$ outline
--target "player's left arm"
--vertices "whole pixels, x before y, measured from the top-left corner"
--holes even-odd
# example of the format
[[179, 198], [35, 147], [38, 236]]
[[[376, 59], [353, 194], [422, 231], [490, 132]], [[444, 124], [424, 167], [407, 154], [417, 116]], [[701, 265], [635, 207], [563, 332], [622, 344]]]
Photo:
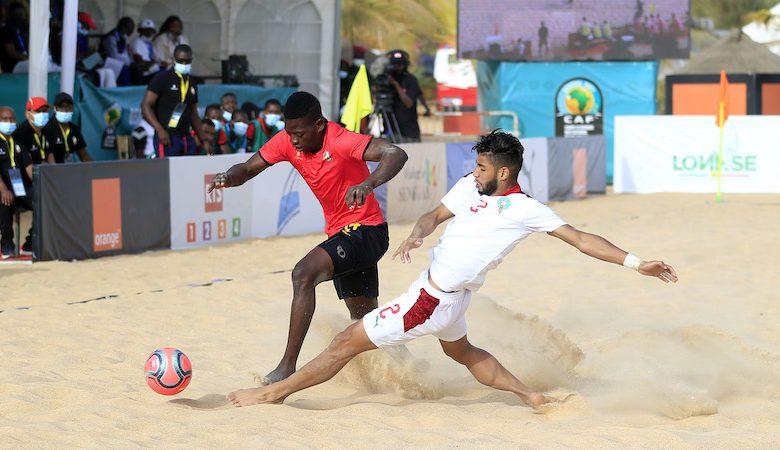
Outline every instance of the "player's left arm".
[[364, 161], [380, 162], [377, 167], [366, 179], [363, 183], [348, 188], [345, 200], [348, 206], [359, 206], [364, 204], [366, 199], [375, 188], [387, 182], [397, 175], [403, 167], [408, 158], [405, 151], [383, 139], [375, 139], [370, 141], [363, 155]]
[[678, 278], [676, 273], [672, 266], [668, 265], [662, 261], [645, 261], [619, 248], [601, 236], [581, 231], [567, 224], [560, 227], [548, 234], [558, 238], [573, 246], [585, 254], [604, 261], [622, 265], [636, 270], [643, 275], [656, 277], [667, 283], [672, 282], [677, 282]]

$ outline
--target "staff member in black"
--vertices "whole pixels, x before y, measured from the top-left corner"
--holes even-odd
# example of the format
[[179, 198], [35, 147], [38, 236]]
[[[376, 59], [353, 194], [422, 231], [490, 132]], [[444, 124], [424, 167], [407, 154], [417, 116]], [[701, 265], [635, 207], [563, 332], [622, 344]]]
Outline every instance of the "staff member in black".
[[[418, 121], [417, 104], [418, 99], [422, 100], [422, 91], [416, 77], [408, 72], [409, 62], [409, 55], [404, 50], [394, 50], [388, 53], [390, 75], [388, 79], [391, 86], [395, 89], [392, 107], [400, 129], [400, 133], [403, 137], [405, 142], [420, 142], [421, 134]], [[428, 110], [427, 105], [424, 106]]]
[[198, 90], [197, 85], [190, 75], [191, 66], [193, 58], [192, 49], [187, 45], [178, 45], [174, 51], [175, 65], [168, 70], [158, 73], [150, 82], [142, 102], [141, 107], [144, 118], [155, 130], [154, 145], [158, 157], [192, 155], [198, 154], [198, 149], [194, 139], [190, 132], [193, 128], [198, 133], [201, 140], [207, 147], [206, 137], [202, 133], [203, 128], [198, 112]]
[[[55, 162], [48, 140], [44, 134], [42, 129], [49, 123], [49, 106], [47, 100], [42, 97], [32, 97], [27, 101], [25, 115], [26, 120], [19, 125], [14, 134], [14, 137], [21, 146], [23, 150], [29, 151], [32, 162], [35, 165], [45, 162], [53, 164]], [[24, 175], [26, 185], [32, 186], [32, 178]]]
[[[14, 233], [12, 224], [13, 208], [24, 203], [31, 210], [29, 199], [26, 195], [27, 191], [23, 189], [24, 184], [21, 179], [23, 173], [32, 178], [32, 163], [29, 152], [23, 149], [14, 138], [14, 132], [16, 128], [16, 119], [14, 111], [9, 107], [0, 107], [0, 259], [6, 259], [15, 255], [14, 238]], [[29, 235], [23, 247], [23, 253], [32, 251], [31, 242]]]
[[53, 119], [42, 129], [50, 146], [50, 150], [56, 163], [77, 162], [76, 155], [80, 161], [90, 161], [92, 160], [87, 151], [87, 144], [83, 137], [79, 126], [72, 123], [74, 107], [73, 99], [69, 94], [62, 92], [55, 97], [54, 104], [55, 113]]

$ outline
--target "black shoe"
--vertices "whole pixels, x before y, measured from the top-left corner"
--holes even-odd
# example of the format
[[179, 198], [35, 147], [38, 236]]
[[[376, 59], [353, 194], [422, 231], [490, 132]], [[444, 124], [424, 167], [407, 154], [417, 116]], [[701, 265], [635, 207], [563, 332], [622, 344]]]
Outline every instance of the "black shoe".
[[0, 259], [4, 260], [9, 258], [15, 256], [15, 249], [13, 246], [9, 246], [11, 247], [3, 248], [0, 252]]
[[23, 255], [32, 255], [32, 246], [31, 239], [28, 237], [25, 241], [21, 248], [20, 254]]

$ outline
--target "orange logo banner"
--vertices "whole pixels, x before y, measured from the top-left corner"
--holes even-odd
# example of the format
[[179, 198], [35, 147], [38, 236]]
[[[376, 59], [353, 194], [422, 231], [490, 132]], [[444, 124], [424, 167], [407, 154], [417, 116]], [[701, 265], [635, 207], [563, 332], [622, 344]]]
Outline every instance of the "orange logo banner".
[[208, 190], [208, 186], [211, 182], [215, 176], [215, 174], [205, 174], [204, 177], [204, 188], [205, 212], [215, 212], [223, 210], [223, 193], [222, 189], [216, 189], [209, 193]]
[[93, 247], [95, 252], [117, 250], [122, 249], [121, 185], [120, 178], [92, 179]]

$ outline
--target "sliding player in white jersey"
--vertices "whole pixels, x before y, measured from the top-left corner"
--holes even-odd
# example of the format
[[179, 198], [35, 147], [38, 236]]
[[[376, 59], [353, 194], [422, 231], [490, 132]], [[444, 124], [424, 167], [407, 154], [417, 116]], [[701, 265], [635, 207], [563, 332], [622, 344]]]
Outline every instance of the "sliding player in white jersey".
[[618, 248], [600, 236], [580, 231], [562, 221], [550, 208], [522, 193], [517, 183], [518, 174], [522, 166], [522, 146], [517, 138], [507, 133], [496, 131], [481, 138], [474, 148], [477, 153], [477, 166], [473, 173], [461, 179], [445, 196], [438, 207], [420, 218], [408, 239], [403, 242], [394, 254], [408, 263], [410, 250], [414, 249], [444, 221], [451, 219], [433, 252], [431, 264], [410, 287], [406, 293], [372, 311], [337, 335], [327, 349], [287, 379], [266, 387], [236, 391], [228, 396], [237, 407], [261, 403], [279, 403], [293, 393], [329, 380], [353, 358], [360, 353], [380, 347], [400, 345], [421, 336], [432, 335], [439, 339], [444, 352], [454, 360], [466, 366], [479, 382], [497, 389], [515, 393], [527, 404], [535, 408], [555, 400], [530, 389], [507, 370], [488, 352], [472, 345], [468, 342], [465, 315], [471, 296], [484, 282], [486, 273], [495, 268], [518, 243], [533, 232], [545, 232], [566, 242], [589, 256], [629, 267], [644, 275], [658, 278], [665, 282], [677, 282], [677, 276], [673, 268], [661, 261], [644, 261]]

